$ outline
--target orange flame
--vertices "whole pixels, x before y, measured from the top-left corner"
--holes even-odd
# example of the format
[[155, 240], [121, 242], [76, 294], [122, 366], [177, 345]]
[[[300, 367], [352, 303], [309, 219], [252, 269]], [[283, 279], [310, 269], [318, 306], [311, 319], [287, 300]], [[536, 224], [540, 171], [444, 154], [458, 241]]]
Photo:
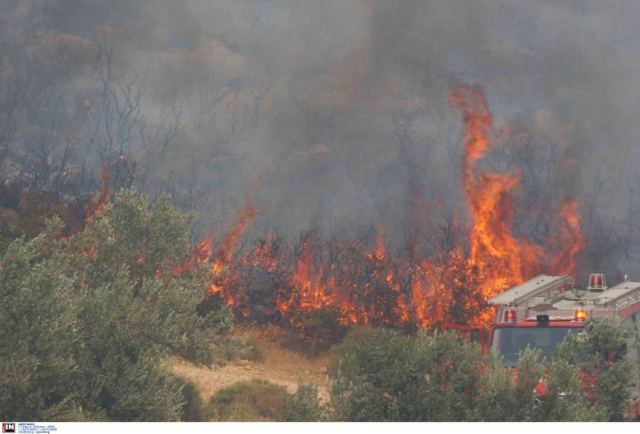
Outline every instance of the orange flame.
[[[221, 277], [222, 271], [231, 265], [235, 254], [237, 244], [243, 234], [258, 216], [259, 212], [253, 203], [253, 195], [249, 194], [242, 209], [237, 215], [231, 229], [222, 240], [213, 257], [212, 271], [215, 277]], [[227, 303], [232, 306], [236, 304], [237, 298], [231, 291], [224, 291], [225, 286], [217, 282], [213, 282], [209, 290], [210, 294], [222, 293], [223, 297]]]
[[490, 172], [476, 176], [477, 164], [491, 150], [493, 134], [492, 115], [488, 109], [485, 96], [478, 88], [462, 86], [451, 91], [450, 97], [452, 105], [463, 113], [465, 126], [462, 183], [469, 205], [472, 224], [469, 236], [470, 241], [469, 264], [478, 268], [479, 275], [483, 276], [482, 291], [486, 297], [493, 296], [527, 277], [538, 268], [541, 254], [539, 247], [525, 240], [516, 239], [511, 232], [509, 225], [513, 209], [513, 199], [510, 192], [518, 185], [520, 179], [518, 175]]
[[246, 230], [253, 222], [259, 214], [258, 210], [254, 205], [252, 195], [248, 195], [245, 202], [243, 209], [239, 212], [231, 229], [224, 238], [217, 250], [215, 254], [213, 269], [216, 274], [219, 274], [223, 267], [229, 266], [233, 259], [237, 243]]
[[99, 179], [100, 181], [100, 189], [97, 197], [93, 200], [87, 205], [85, 221], [86, 223], [90, 222], [95, 214], [103, 209], [108, 199], [109, 195], [110, 186], [108, 169], [104, 166], [101, 170]]
[[331, 305], [333, 301], [331, 296], [327, 294], [323, 285], [322, 286], [323, 270], [321, 266], [316, 270], [313, 269], [312, 247], [311, 237], [307, 236], [303, 242], [301, 257], [297, 261], [296, 268], [291, 279], [293, 286], [297, 291], [298, 298], [298, 305], [303, 311], [310, 310], [317, 310]]
[[[490, 171], [480, 165], [491, 149], [494, 141], [493, 122], [484, 94], [477, 88], [461, 85], [450, 92], [451, 105], [462, 112], [464, 125], [464, 149], [460, 175], [469, 213], [468, 246], [459, 246], [434, 258], [414, 261], [413, 254], [401, 259], [392, 258], [386, 250], [384, 226], [379, 224], [373, 248], [365, 251], [358, 243], [345, 243], [341, 249], [349, 253], [342, 256], [320, 244], [314, 244], [310, 235], [304, 238], [299, 253], [288, 262], [276, 253], [271, 235], [238, 261], [234, 261], [238, 240], [258, 215], [249, 196], [242, 211], [238, 214], [232, 227], [212, 255], [211, 240], [205, 240], [200, 248], [193, 249], [194, 262], [211, 262], [215, 278], [207, 293], [218, 294], [243, 317], [250, 315], [252, 310], [243, 281], [243, 271], [257, 266], [278, 277], [273, 288], [273, 311], [295, 328], [302, 329], [302, 318], [310, 312], [327, 309], [336, 311], [342, 324], [378, 324], [390, 326], [414, 325], [421, 328], [470, 326], [477, 327], [487, 326], [492, 322], [494, 313], [486, 304], [488, 298], [530, 277], [543, 266], [542, 247], [513, 235], [510, 225], [515, 203], [513, 194], [520, 182], [520, 174]], [[561, 244], [551, 263], [555, 273], [576, 273], [575, 257], [587, 242], [581, 231], [577, 202], [567, 201], [560, 214], [562, 221], [559, 230]], [[315, 249], [322, 253], [314, 258]]]
[[552, 260], [552, 269], [554, 273], [572, 275], [575, 279], [577, 270], [576, 257], [587, 244], [587, 239], [582, 231], [578, 203], [574, 200], [566, 200], [561, 209], [559, 215], [562, 220], [559, 232], [559, 239], [561, 248]]
[[244, 257], [243, 261], [245, 266], [259, 266], [269, 272], [275, 272], [279, 263], [274, 250], [275, 235], [273, 231], [270, 231], [267, 235], [266, 239], [260, 242]]
[[172, 270], [172, 275], [175, 277], [179, 276], [192, 270], [199, 264], [208, 261], [211, 256], [211, 248], [213, 240], [213, 235], [209, 234], [200, 242], [194, 245], [190, 255], [185, 262], [175, 265]]

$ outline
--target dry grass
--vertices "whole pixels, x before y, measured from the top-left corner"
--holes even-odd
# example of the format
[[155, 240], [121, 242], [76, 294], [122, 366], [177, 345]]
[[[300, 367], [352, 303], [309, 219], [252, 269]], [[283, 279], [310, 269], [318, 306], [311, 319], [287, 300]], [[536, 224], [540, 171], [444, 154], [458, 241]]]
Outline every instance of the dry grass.
[[282, 330], [276, 327], [269, 326], [259, 327], [244, 327], [237, 328], [234, 334], [249, 339], [257, 345], [262, 357], [260, 361], [239, 360], [230, 362], [225, 366], [209, 368], [193, 364], [177, 357], [172, 358], [173, 369], [176, 374], [194, 383], [205, 402], [217, 391], [240, 381], [259, 379], [285, 386], [290, 393], [295, 392], [300, 382], [314, 384], [318, 387], [321, 400], [328, 400], [326, 368], [328, 363], [328, 356], [324, 355], [309, 357], [286, 348], [283, 345], [285, 337]]

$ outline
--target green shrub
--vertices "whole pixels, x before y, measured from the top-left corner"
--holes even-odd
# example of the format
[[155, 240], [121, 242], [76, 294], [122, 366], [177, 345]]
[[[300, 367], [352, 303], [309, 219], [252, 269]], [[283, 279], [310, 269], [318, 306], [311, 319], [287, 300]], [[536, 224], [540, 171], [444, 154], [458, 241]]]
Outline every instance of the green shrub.
[[120, 192], [104, 210], [96, 215], [83, 231], [66, 238], [58, 237], [63, 226], [59, 220], [50, 221], [44, 233], [27, 242], [19, 239], [9, 244], [0, 261], [0, 344], [8, 357], [0, 357], [0, 415], [7, 420], [100, 420], [137, 421], [181, 420], [185, 401], [183, 384], [162, 361], [162, 356], [168, 352], [179, 354], [192, 361], [210, 364], [213, 360], [212, 343], [220, 342], [232, 325], [229, 309], [220, 304], [199, 313], [196, 308], [210, 279], [210, 272], [204, 268], [179, 276], [171, 274], [172, 265], [189, 254], [188, 232], [189, 218], [177, 212], [165, 197], [153, 203], [131, 192]]
[[19, 239], [10, 244], [1, 262], [0, 273], [0, 341], [2, 352], [0, 359], [0, 417], [4, 420], [46, 420], [62, 418], [65, 413], [74, 411], [77, 406], [73, 393], [80, 364], [75, 356], [77, 349], [74, 343], [78, 338], [80, 323], [78, 319], [79, 303], [74, 294], [74, 280], [60, 272], [56, 263], [43, 258], [41, 251], [42, 237], [27, 243]]
[[592, 407], [600, 410], [604, 415], [605, 420], [620, 421], [625, 419], [630, 397], [629, 384], [633, 375], [633, 369], [638, 369], [625, 358], [627, 350], [627, 340], [630, 332], [616, 320], [590, 319], [586, 325], [586, 334], [570, 334], [566, 340], [559, 345], [557, 352], [557, 359], [580, 369], [583, 377], [592, 379], [590, 387], [585, 390], [594, 401]]
[[350, 328], [344, 339], [339, 343], [333, 346], [329, 351], [330, 357], [327, 369], [329, 376], [334, 377], [336, 376], [340, 361], [349, 353], [353, 352], [357, 347], [369, 340], [384, 334], [384, 330], [385, 329], [359, 325]]
[[[498, 360], [481, 353], [478, 345], [461, 339], [453, 332], [419, 333], [415, 336], [403, 335], [396, 331], [377, 329], [357, 329], [332, 351], [334, 359], [328, 368], [331, 381], [331, 402], [336, 419], [348, 421], [599, 421], [623, 419], [628, 401], [628, 386], [631, 378], [628, 363], [623, 359], [625, 338], [624, 331], [614, 323], [593, 321], [587, 325], [587, 334], [572, 335], [558, 348], [554, 361], [541, 363], [537, 351], [524, 351], [515, 370], [502, 367]], [[542, 380], [545, 387], [539, 389]]]
[[311, 384], [299, 384], [297, 391], [293, 394], [286, 397], [282, 421], [314, 422], [322, 420], [323, 414], [323, 408], [318, 396], [318, 390], [316, 386]]
[[183, 385], [182, 392], [184, 399], [184, 404], [182, 408], [182, 421], [193, 422], [203, 421], [203, 402], [195, 385], [191, 382], [183, 380]]
[[331, 395], [333, 406], [339, 419], [353, 421], [384, 421], [421, 420], [413, 415], [416, 406], [420, 406], [418, 392], [426, 389], [427, 385], [415, 351], [415, 343], [411, 338], [389, 330], [378, 330], [361, 340], [356, 340], [351, 349], [342, 356], [338, 363], [333, 377]]
[[210, 399], [206, 411], [206, 419], [216, 421], [275, 421], [282, 420], [285, 404], [288, 394], [285, 387], [274, 384], [267, 381], [254, 379], [252, 380], [239, 382], [218, 391]]

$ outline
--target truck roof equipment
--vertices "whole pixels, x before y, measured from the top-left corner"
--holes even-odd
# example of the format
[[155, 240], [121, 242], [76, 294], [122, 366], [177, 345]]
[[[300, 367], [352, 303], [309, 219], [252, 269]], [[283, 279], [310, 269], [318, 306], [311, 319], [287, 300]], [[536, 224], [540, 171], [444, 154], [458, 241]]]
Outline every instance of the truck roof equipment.
[[552, 276], [541, 274], [510, 289], [488, 300], [488, 304], [499, 306], [518, 306], [531, 300], [537, 298], [539, 302], [547, 301], [556, 297], [572, 287], [573, 283], [573, 279], [569, 276]]

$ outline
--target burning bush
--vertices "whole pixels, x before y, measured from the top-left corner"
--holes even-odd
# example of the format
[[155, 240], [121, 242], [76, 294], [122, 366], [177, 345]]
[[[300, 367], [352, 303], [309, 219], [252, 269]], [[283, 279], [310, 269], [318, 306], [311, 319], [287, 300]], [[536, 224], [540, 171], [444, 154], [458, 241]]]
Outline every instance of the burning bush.
[[[468, 240], [444, 248], [425, 252], [420, 260], [414, 247], [407, 253], [387, 251], [383, 224], [378, 225], [375, 239], [346, 240], [328, 239], [313, 231], [302, 235], [296, 244], [288, 245], [271, 234], [247, 251], [238, 248], [239, 238], [259, 214], [250, 196], [225, 236], [216, 242], [208, 236], [181, 269], [198, 262], [209, 264], [215, 276], [208, 292], [217, 295], [233, 309], [238, 317], [252, 321], [284, 324], [301, 333], [301, 341], [319, 341], [315, 330], [335, 334], [326, 341], [332, 340], [341, 327], [328, 325], [331, 315], [341, 325], [367, 324], [406, 329], [456, 328], [460, 326], [487, 327], [492, 323], [494, 311], [485, 303], [487, 299], [545, 269], [552, 273], [575, 273], [577, 256], [585, 244], [577, 202], [570, 197], [557, 207], [559, 218], [553, 231], [554, 239], [543, 243], [516, 236], [511, 227], [516, 203], [515, 193], [522, 178], [517, 170], [496, 171], [484, 162], [498, 139], [484, 93], [477, 87], [459, 86], [450, 91], [451, 106], [461, 112], [464, 127], [460, 182], [467, 206], [469, 225], [451, 224], [455, 240]], [[548, 258], [542, 255], [543, 247], [549, 250]]]

